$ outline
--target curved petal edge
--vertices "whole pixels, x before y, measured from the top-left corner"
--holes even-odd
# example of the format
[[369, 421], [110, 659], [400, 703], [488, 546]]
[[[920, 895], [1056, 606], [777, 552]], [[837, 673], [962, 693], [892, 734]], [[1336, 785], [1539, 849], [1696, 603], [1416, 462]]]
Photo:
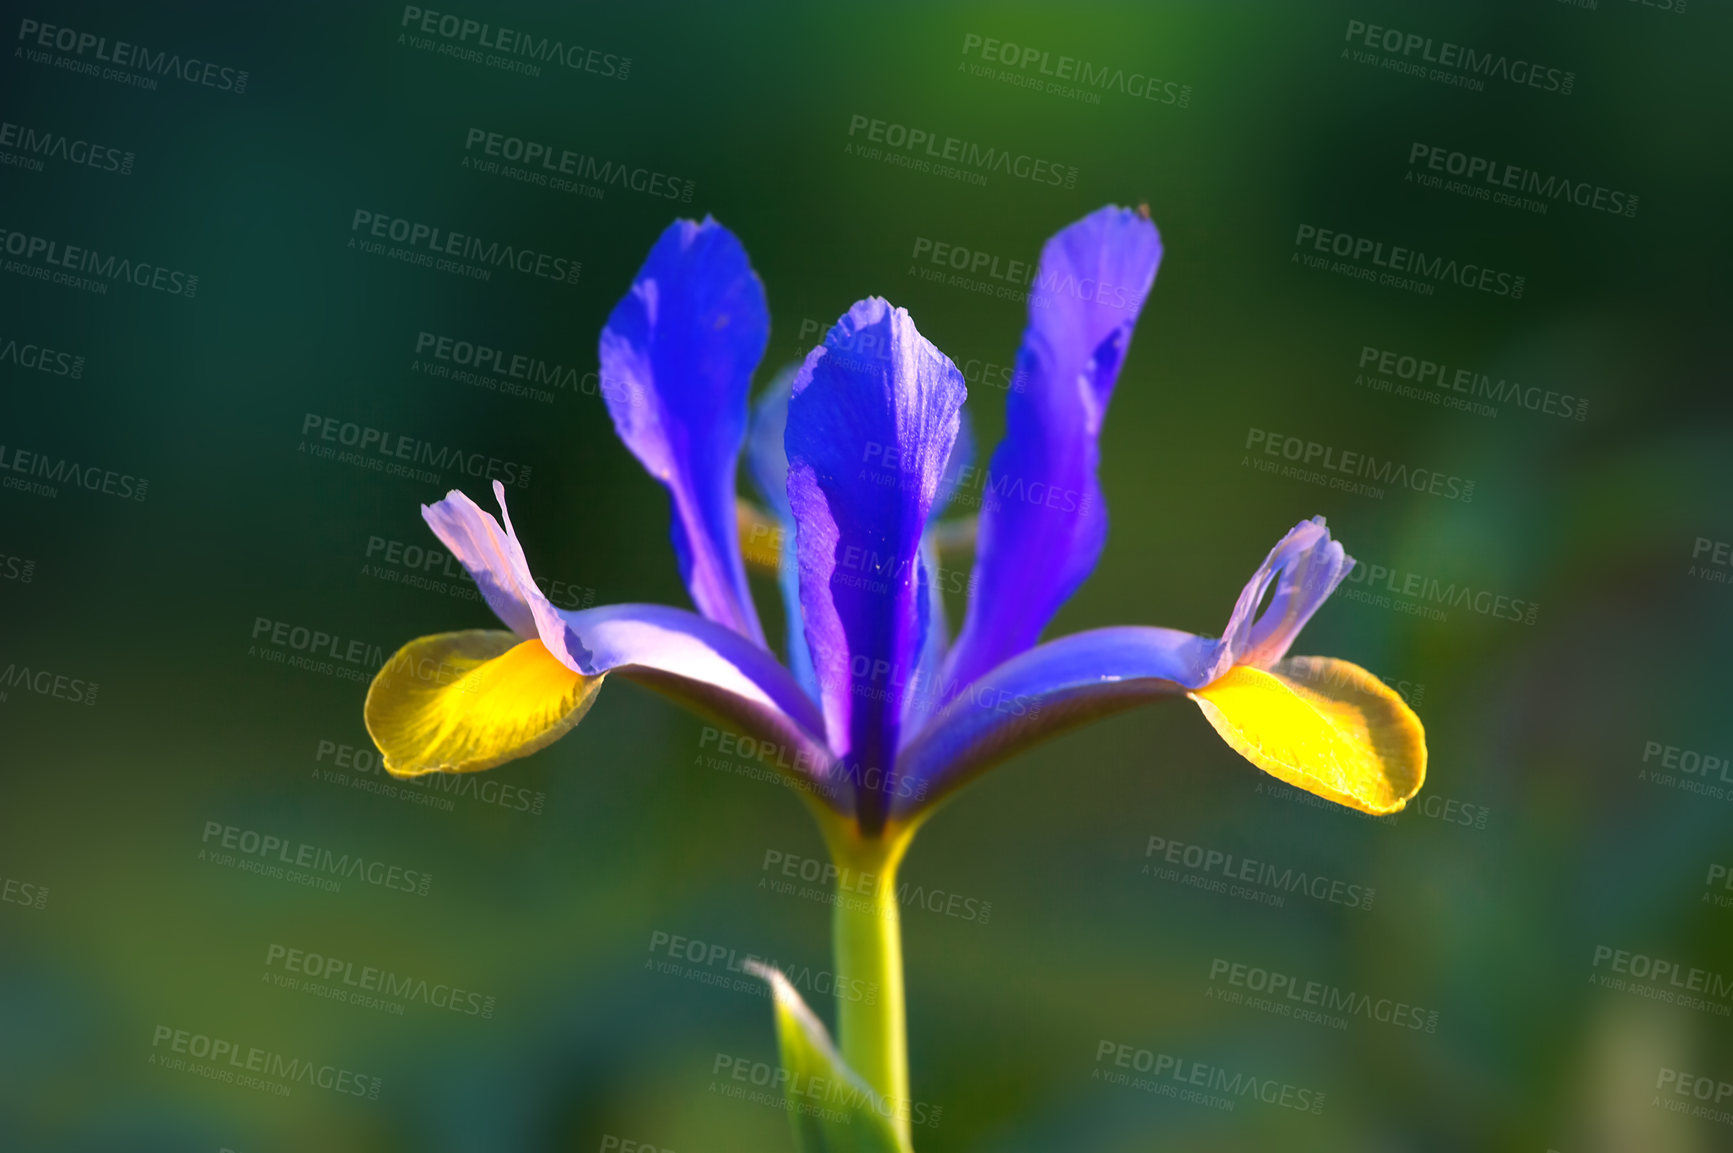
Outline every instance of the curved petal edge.
[[1402, 698], [1367, 671], [1347, 661], [1318, 657], [1297, 657], [1280, 661], [1265, 669], [1238, 665], [1211, 683], [1189, 693], [1224, 740], [1247, 760], [1284, 782], [1328, 800], [1374, 815], [1398, 812], [1417, 793], [1425, 780], [1427, 755], [1423, 725]]
[[583, 676], [566, 667], [538, 640], [524, 640], [503, 630], [465, 630], [421, 637], [402, 647], [382, 668], [370, 686], [363, 711], [367, 730], [382, 754], [385, 768], [396, 777], [413, 777], [436, 772], [483, 771], [543, 749], [579, 723], [593, 703], [604, 678]]

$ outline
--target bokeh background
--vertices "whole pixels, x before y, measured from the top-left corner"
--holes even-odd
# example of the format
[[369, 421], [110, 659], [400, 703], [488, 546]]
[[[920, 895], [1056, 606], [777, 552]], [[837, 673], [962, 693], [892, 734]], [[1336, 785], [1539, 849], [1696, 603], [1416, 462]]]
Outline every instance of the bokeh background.
[[[986, 271], [963, 283], [927, 259], [938, 244], [1029, 262], [1050, 233], [1103, 203], [1148, 204], [1167, 245], [1103, 438], [1112, 539], [1054, 631], [1141, 621], [1215, 633], [1263, 552], [1296, 520], [1321, 513], [1363, 568], [1309, 626], [1300, 650], [1351, 658], [1401, 688], [1427, 723], [1432, 768], [1422, 801], [1387, 823], [1304, 802], [1241, 762], [1184, 703], [1127, 714], [1019, 757], [974, 785], [922, 831], [903, 876], [943, 900], [905, 910], [912, 1067], [920, 1150], [1703, 1151], [1733, 1147], [1733, 722], [1727, 205], [1732, 166], [1726, 6], [1709, 2], [1002, 5], [463, 5], [447, 13], [595, 49], [589, 70], [546, 65], [537, 77], [448, 54], [394, 3], [138, 5], [37, 2], [13, 11], [0, 118], [37, 135], [3, 140], [0, 293], [0, 849], [0, 1146], [22, 1150], [438, 1151], [659, 1149], [681, 1153], [767, 1153], [792, 1147], [779, 1109], [726, 1093], [733, 1069], [776, 1060], [768, 1002], [730, 968], [752, 953], [807, 973], [809, 998], [828, 1020], [828, 908], [774, 888], [780, 864], [824, 854], [799, 800], [701, 723], [635, 686], [613, 685], [575, 736], [480, 778], [392, 789], [366, 754], [361, 698], [380, 657], [414, 635], [490, 623], [466, 579], [405, 550], [433, 545], [416, 507], [477, 476], [402, 477], [319, 456], [309, 418], [386, 430], [531, 468], [510, 499], [533, 563], [566, 600], [685, 602], [668, 543], [665, 496], [616, 440], [594, 382], [599, 328], [671, 218], [712, 212], [743, 239], [767, 288], [774, 328], [761, 382], [864, 294], [887, 294], [972, 376], [968, 415], [985, 454], [996, 441], [1024, 306]], [[359, 209], [581, 261], [575, 285], [497, 269], [484, 281], [392, 260], [352, 245]], [[1443, 283], [1427, 295], [1301, 264], [1303, 224], [1524, 276], [1520, 300]], [[954, 180], [857, 153], [863, 116], [1074, 167], [1073, 185]], [[1390, 486], [1370, 495], [1254, 468], [1254, 429], [1473, 480], [1471, 502]], [[673, 180], [691, 199], [533, 185], [465, 164], [472, 129], [538, 142]], [[1553, 201], [1541, 212], [1423, 186], [1420, 144], [1637, 196], [1634, 216]], [[1364, 348], [1424, 358], [1586, 401], [1581, 421], [1507, 401], [1469, 412], [1367, 382]], [[1151, 871], [1151, 837], [1241, 855], [1375, 892], [1356, 906], [1289, 893], [1280, 905], [1208, 891], [1204, 870]], [[1493, 78], [1479, 90], [1392, 69], [1406, 57], [1347, 39], [1355, 21], [1572, 73], [1568, 95]], [[1306, 1091], [1316, 1113], [1234, 1096], [1230, 1108], [1116, 1082], [1118, 1045]], [[78, 69], [100, 51], [41, 48], [26, 20], [246, 71], [245, 92], [158, 75], [156, 90]], [[242, 868], [244, 832], [431, 876], [424, 895], [348, 877], [333, 891]], [[193, 297], [108, 280], [106, 293], [43, 281], [30, 236], [198, 275]], [[536, 358], [563, 369], [550, 398], [429, 374], [422, 332]], [[176, 1030], [349, 1073], [342, 1088], [220, 1080], [174, 1049]], [[1330, 986], [1362, 1009], [1317, 1022], [1252, 1005], [1232, 966]], [[291, 949], [411, 982], [383, 1005], [331, 997], [286, 966]], [[1154, 101], [1112, 87], [1054, 93], [1022, 48], [1160, 81]], [[148, 482], [143, 500], [44, 481], [23, 452]], [[1522, 619], [1395, 591], [1453, 586], [1523, 603]], [[276, 624], [342, 638], [321, 666], [296, 668]], [[59, 156], [55, 137], [132, 154], [127, 173]], [[1015, 67], [981, 60], [988, 38], [1018, 45]]]

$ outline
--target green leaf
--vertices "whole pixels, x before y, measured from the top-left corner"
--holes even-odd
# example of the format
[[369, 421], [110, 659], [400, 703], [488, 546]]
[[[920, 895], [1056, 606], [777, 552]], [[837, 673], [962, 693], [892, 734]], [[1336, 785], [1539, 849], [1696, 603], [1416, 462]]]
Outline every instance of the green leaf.
[[899, 1135], [891, 1106], [843, 1061], [823, 1024], [779, 970], [754, 962], [748, 968], [772, 986], [787, 1108], [800, 1153], [913, 1153], [911, 1148]]

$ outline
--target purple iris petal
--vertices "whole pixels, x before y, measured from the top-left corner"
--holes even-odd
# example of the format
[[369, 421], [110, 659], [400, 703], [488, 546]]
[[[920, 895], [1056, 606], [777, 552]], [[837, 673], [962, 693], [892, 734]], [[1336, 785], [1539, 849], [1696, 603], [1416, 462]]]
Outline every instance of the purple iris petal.
[[899, 755], [897, 814], [927, 808], [989, 767], [1045, 739], [1102, 716], [1208, 683], [1207, 667], [1218, 642], [1172, 629], [1124, 626], [1078, 633], [1035, 647], [1005, 662], [962, 690], [915, 734]]
[[[817, 706], [772, 655], [733, 630], [682, 609], [650, 604], [621, 604], [576, 611], [560, 611], [560, 617], [587, 655], [581, 671], [587, 675], [609, 674], [638, 682], [775, 745], [774, 762], [807, 774], [817, 780], [826, 780], [834, 761], [822, 738], [823, 718]], [[831, 796], [840, 805], [846, 798]]]
[[786, 483], [788, 464], [784, 443], [789, 396], [800, 365], [792, 364], [778, 372], [753, 403], [746, 446], [748, 469], [756, 487], [774, 515], [780, 520], [790, 516]]
[[763, 635], [748, 587], [737, 535], [734, 504], [737, 461], [746, 428], [749, 381], [768, 340], [769, 320], [763, 289], [738, 238], [708, 216], [702, 224], [679, 219], [660, 236], [629, 292], [615, 308], [601, 337], [602, 391], [620, 438], [653, 476], [667, 487], [673, 503], [673, 540], [683, 579], [699, 612], [762, 644]]
[[1109, 205], [1055, 234], [1045, 246], [1029, 301], [1029, 320], [1006, 407], [1006, 435], [991, 460], [980, 520], [973, 596], [946, 670], [947, 691], [955, 692], [1003, 661], [1033, 646], [1056, 611], [1093, 570], [1108, 532], [1105, 503], [1096, 478], [1101, 425], [1136, 320], [1154, 279], [1163, 248], [1153, 223], [1137, 212]]
[[[1322, 515], [1296, 525], [1275, 546], [1241, 592], [1211, 664], [1211, 680], [1236, 663], [1265, 668], [1282, 659], [1297, 634], [1355, 564], [1340, 544], [1332, 539]], [[1273, 581], [1275, 586], [1267, 607], [1260, 615], [1256, 610]]]
[[933, 510], [935, 517], [945, 512], [955, 499], [958, 492], [969, 484], [975, 459], [976, 445], [968, 412], [964, 409], [959, 418], [958, 433], [940, 483], [939, 492]]
[[753, 405], [747, 447], [749, 472], [782, 530], [782, 545], [777, 579], [785, 613], [787, 665], [814, 702], [820, 694], [804, 632], [799, 591], [798, 563], [794, 553], [795, 528], [787, 494], [787, 460], [784, 443], [790, 389], [799, 366], [795, 364], [778, 373]]
[[911, 680], [910, 690], [905, 699], [900, 733], [909, 734], [917, 731], [934, 709], [941, 703], [942, 671], [950, 640], [949, 625], [944, 602], [944, 587], [949, 575], [941, 567], [933, 533], [929, 528], [922, 541], [920, 574], [922, 581], [922, 624], [923, 642]]
[[492, 487], [505, 521], [504, 526], [460, 491], [452, 490], [444, 500], [423, 508], [424, 519], [476, 581], [490, 607], [513, 632], [525, 639], [539, 638], [555, 657], [574, 671], [583, 672], [587, 654], [565, 626], [557, 612], [534, 581], [521, 546], [513, 531], [502, 484], [496, 480]]
[[918, 333], [908, 313], [874, 297], [855, 304], [808, 357], [793, 385], [785, 433], [789, 501], [796, 522], [801, 601], [830, 745], [849, 767], [862, 829], [875, 832], [884, 822], [905, 702], [924, 643], [929, 612], [921, 544], [954, 440], [966, 388], [957, 367]]

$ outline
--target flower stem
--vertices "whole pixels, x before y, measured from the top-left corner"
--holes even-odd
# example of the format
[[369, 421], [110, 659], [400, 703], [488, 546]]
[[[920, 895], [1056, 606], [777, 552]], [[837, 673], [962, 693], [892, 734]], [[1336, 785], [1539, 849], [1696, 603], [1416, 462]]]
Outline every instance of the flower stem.
[[825, 831], [839, 875], [833, 915], [833, 940], [839, 997], [838, 1042], [847, 1064], [885, 1099], [905, 1146], [909, 1140], [910, 1099], [900, 917], [896, 881], [897, 870], [914, 830], [891, 831], [884, 837], [863, 837], [856, 831], [833, 826]]

